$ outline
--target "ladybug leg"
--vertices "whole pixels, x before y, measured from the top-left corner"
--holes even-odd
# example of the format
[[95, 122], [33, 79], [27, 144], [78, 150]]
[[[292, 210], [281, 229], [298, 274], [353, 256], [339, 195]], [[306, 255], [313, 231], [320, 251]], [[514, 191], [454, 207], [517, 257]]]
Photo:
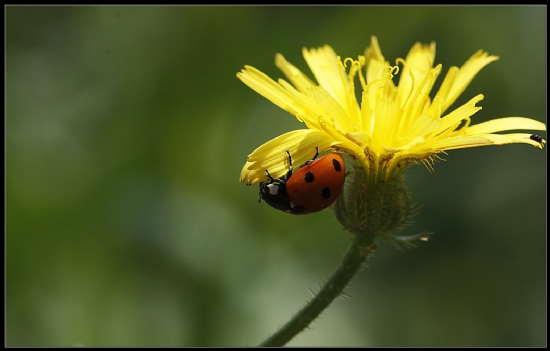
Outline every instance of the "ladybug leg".
[[316, 159], [317, 158], [319, 154], [317, 145], [315, 148], [316, 149], [316, 153], [312, 160], [312, 161]]
[[270, 174], [267, 169], [265, 170], [269, 179], [269, 181], [272, 181], [273, 183], [274, 179]]
[[287, 172], [286, 179], [289, 179], [292, 174], [293, 169], [292, 162], [292, 158], [288, 150], [286, 150], [287, 155], [288, 153], [289, 161], [289, 171]]
[[[282, 178], [278, 178], [278, 180], [288, 180], [292, 174], [293, 170], [292, 162], [292, 158], [289, 151], [287, 149], [286, 152], [288, 154], [289, 160], [289, 169], [286, 175]], [[265, 172], [266, 171], [268, 178], [270, 182], [274, 182], [275, 180], [270, 174], [266, 168]]]
[[316, 149], [316, 153], [314, 157], [310, 160], [309, 160], [304, 164], [308, 164], [313, 161], [317, 158], [319, 154], [317, 145], [315, 148]]

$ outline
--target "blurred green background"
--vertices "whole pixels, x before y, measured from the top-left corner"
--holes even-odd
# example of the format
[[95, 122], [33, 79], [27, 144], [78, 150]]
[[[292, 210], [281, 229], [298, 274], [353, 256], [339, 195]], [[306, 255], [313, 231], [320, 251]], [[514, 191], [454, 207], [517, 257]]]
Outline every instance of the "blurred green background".
[[[501, 58], [482, 70], [455, 106], [483, 92], [482, 110], [473, 117], [473, 123], [506, 116], [524, 116], [546, 122], [546, 7], [215, 7], [27, 7], [8, 7], [6, 13], [6, 344], [10, 346], [114, 346], [131, 345], [234, 346], [259, 344], [293, 315], [338, 265], [351, 240], [329, 210], [306, 216], [292, 216], [258, 203], [258, 186], [247, 187], [237, 181], [247, 155], [264, 142], [302, 124], [238, 81], [235, 74], [247, 63], [275, 78], [283, 77], [273, 63], [277, 51], [312, 77], [301, 55], [301, 48], [330, 44], [340, 56], [358, 57], [376, 34], [387, 61], [405, 56], [414, 42], [437, 42], [436, 63], [443, 63], [443, 74], [452, 65], [460, 66], [480, 48]], [[339, 299], [308, 329], [289, 343], [295, 346], [546, 346], [546, 152], [522, 144], [451, 151], [432, 173], [421, 165], [409, 169], [408, 184], [416, 202], [424, 206], [402, 236], [429, 230], [436, 234], [415, 249], [400, 251], [385, 242], [347, 289], [350, 299]]]

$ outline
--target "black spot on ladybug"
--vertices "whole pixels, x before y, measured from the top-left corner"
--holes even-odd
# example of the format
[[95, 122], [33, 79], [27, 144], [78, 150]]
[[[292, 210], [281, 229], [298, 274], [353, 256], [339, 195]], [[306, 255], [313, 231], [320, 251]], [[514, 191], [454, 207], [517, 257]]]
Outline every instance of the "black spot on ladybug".
[[543, 139], [541, 136], [533, 134], [533, 135], [530, 136], [530, 139], [537, 142], [542, 143]]
[[322, 189], [321, 195], [323, 199], [329, 199], [331, 197], [331, 193], [329, 188], [326, 187]]
[[305, 181], [309, 183], [314, 181], [315, 179], [314, 175], [312, 175], [314, 174], [308, 171], [305, 176]]
[[343, 169], [342, 168], [338, 160], [333, 159], [332, 161], [333, 163], [334, 169], [338, 172], [339, 172]]

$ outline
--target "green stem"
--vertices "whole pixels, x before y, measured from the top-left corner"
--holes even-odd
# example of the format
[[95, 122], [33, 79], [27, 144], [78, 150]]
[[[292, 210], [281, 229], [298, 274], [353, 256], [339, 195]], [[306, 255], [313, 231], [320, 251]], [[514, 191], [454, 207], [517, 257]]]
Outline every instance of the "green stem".
[[304, 306], [292, 319], [273, 335], [263, 342], [260, 346], [283, 346], [295, 336], [307, 327], [326, 308], [335, 298], [341, 294], [344, 289], [362, 265], [368, 255], [372, 253], [376, 250], [376, 246], [365, 242], [364, 236], [360, 235], [356, 235], [355, 239], [346, 254], [340, 266], [330, 279], [324, 285], [317, 295]]

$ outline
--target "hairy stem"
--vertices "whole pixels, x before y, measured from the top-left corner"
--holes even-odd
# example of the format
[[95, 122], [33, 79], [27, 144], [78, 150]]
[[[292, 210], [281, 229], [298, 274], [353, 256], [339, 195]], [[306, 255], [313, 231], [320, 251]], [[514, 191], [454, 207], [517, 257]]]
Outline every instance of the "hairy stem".
[[334, 299], [341, 294], [347, 285], [360, 268], [368, 255], [373, 253], [376, 249], [376, 245], [372, 245], [372, 242], [366, 244], [363, 236], [357, 235], [347, 252], [340, 266], [332, 276], [325, 284], [315, 297], [311, 300], [288, 322], [279, 330], [259, 346], [283, 346], [295, 336], [310, 325], [312, 321], [319, 316], [322, 311], [327, 308]]

